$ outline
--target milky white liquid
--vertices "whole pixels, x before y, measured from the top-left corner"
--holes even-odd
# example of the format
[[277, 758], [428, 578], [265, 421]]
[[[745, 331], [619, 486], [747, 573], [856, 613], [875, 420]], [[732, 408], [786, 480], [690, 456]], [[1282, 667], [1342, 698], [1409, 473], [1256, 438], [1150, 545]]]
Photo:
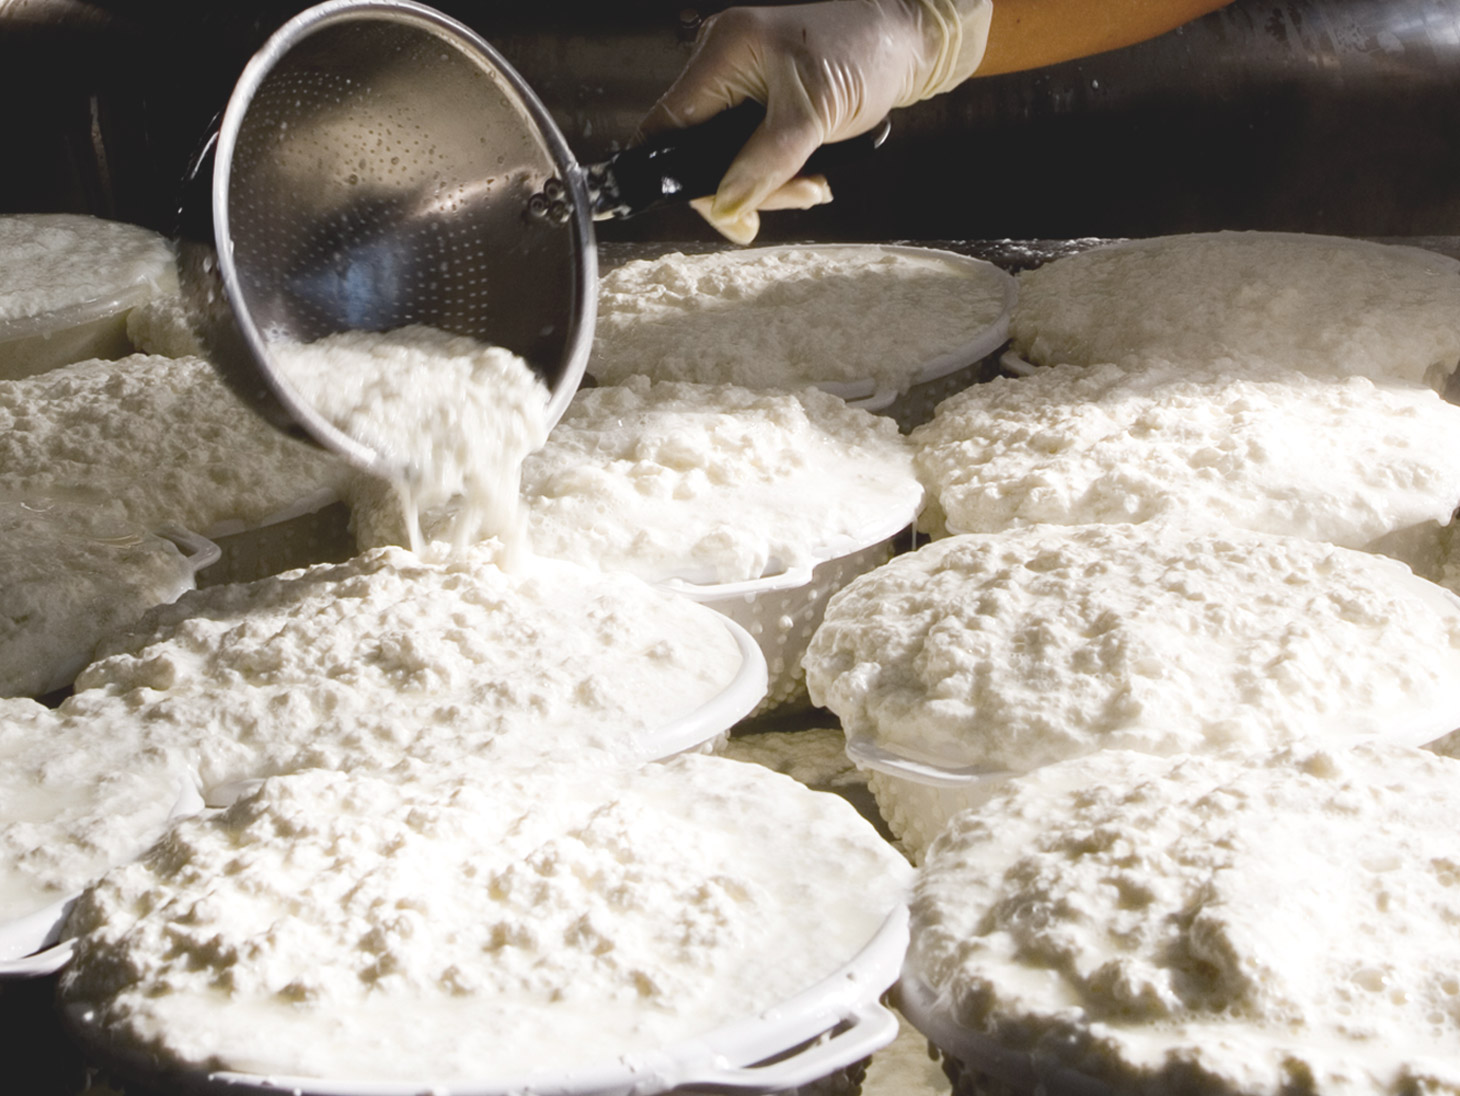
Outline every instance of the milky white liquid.
[[527, 364], [507, 350], [422, 325], [413, 325], [382, 333], [345, 331], [305, 345], [278, 339], [269, 348], [281, 372], [305, 400], [342, 431], [379, 454], [394, 483], [406, 520], [410, 548], [421, 552], [420, 513], [459, 500], [444, 539], [457, 548], [493, 535], [500, 538], [514, 562], [526, 551], [526, 536], [518, 502], [521, 461], [546, 440], [548, 392]]

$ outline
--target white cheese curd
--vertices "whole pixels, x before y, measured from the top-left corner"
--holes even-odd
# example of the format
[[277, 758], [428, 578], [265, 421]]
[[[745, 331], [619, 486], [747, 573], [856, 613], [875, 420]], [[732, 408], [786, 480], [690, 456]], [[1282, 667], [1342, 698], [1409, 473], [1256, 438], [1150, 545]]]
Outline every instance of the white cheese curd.
[[1460, 726], [1460, 599], [1385, 557], [1289, 538], [1150, 523], [1142, 525], [1034, 526], [995, 535], [964, 535], [936, 541], [854, 581], [833, 599], [804, 659], [811, 699], [839, 715], [849, 740], [866, 739], [898, 755], [936, 765], [1022, 771], [1110, 747], [1165, 754], [1232, 746], [1259, 749], [1299, 739], [1339, 741], [1372, 734], [1418, 744]]
[[912, 470], [912, 452], [895, 424], [815, 389], [759, 392], [737, 386], [657, 383], [636, 376], [621, 384], [579, 391], [543, 449], [523, 463], [523, 481], [532, 545], [540, 554], [630, 572], [651, 581], [679, 577], [700, 582], [736, 582], [813, 564], [894, 534], [919, 509], [923, 491]]
[[565, 757], [593, 767], [637, 763], [667, 751], [655, 733], [719, 697], [742, 670], [743, 656], [718, 613], [632, 580], [546, 561], [509, 575], [494, 565], [490, 544], [445, 563], [428, 563], [399, 548], [373, 552], [339, 565], [322, 565], [249, 584], [196, 590], [110, 639], [76, 681], [76, 692], [53, 712], [31, 701], [0, 709], [0, 838], [0, 913], [40, 895], [66, 893], [147, 845], [184, 783], [209, 791], [235, 782], [308, 767], [384, 770], [410, 756], [449, 767], [477, 755], [500, 767], [529, 767]]
[[461, 499], [444, 538], [457, 547], [496, 535], [517, 555], [525, 549], [519, 505], [519, 470], [524, 456], [542, 445], [547, 435], [548, 390], [523, 359], [505, 349], [418, 324], [382, 333], [356, 331], [334, 334], [305, 345], [278, 339], [269, 346], [280, 372], [308, 403], [344, 433], [371, 448], [391, 465], [407, 523], [410, 548], [422, 550], [418, 512]]
[[0, 696], [40, 696], [65, 686], [88, 659], [100, 638], [121, 626], [134, 623], [148, 608], [173, 600], [194, 585], [195, 566], [174, 541], [116, 516], [98, 499], [50, 497], [11, 499], [0, 496]]
[[602, 383], [620, 383], [637, 373], [668, 380], [762, 388], [875, 379], [881, 388], [905, 392], [924, 365], [976, 339], [1005, 314], [1005, 280], [1001, 274], [948, 252], [869, 245], [838, 245], [818, 247], [778, 247], [686, 255], [674, 252], [656, 259], [628, 262], [601, 278], [594, 348], [587, 371]]
[[132, 308], [127, 315], [126, 327], [129, 340], [139, 353], [172, 357], [207, 357], [206, 350], [188, 318], [182, 297], [178, 295], [169, 295], [150, 300]]
[[67, 924], [79, 943], [60, 995], [90, 1034], [111, 1048], [153, 1055], [160, 1066], [442, 1085], [602, 1066], [757, 1015], [831, 975], [852, 959], [903, 899], [912, 871], [845, 801], [752, 766], [701, 755], [597, 776], [549, 769], [529, 777], [475, 764], [435, 778], [415, 766], [380, 777], [314, 771], [272, 779], [219, 815], [181, 822], [147, 856], [110, 874], [82, 898]]
[[1255, 360], [1327, 375], [1363, 375], [1377, 381], [1402, 380], [1439, 387], [1460, 361], [1460, 263], [1420, 249], [1343, 238], [1254, 232], [1225, 232], [1161, 237], [1099, 248], [1063, 257], [1019, 276], [1019, 297], [1010, 326], [1013, 349], [1035, 364], [1135, 364], [1152, 359], [1194, 364], [1228, 358]]
[[1460, 502], [1460, 409], [1421, 385], [1377, 384], [1363, 377], [1317, 377], [1289, 369], [1231, 361], [1197, 367], [1153, 362], [1140, 367], [1060, 365], [1025, 378], [1002, 378], [964, 390], [940, 405], [932, 421], [912, 432], [918, 470], [949, 532], [992, 532], [1029, 523], [1139, 522], [1162, 516], [1190, 515], [1258, 531], [1298, 536], [1358, 548], [1395, 548], [1381, 538], [1434, 538]]
[[0, 699], [0, 924], [34, 913], [76, 893], [105, 870], [142, 852], [162, 833], [171, 812], [182, 802], [198, 801], [190, 758], [181, 750], [154, 743], [134, 750], [134, 740], [125, 727], [110, 721], [72, 720], [31, 699]]
[[244, 406], [203, 359], [135, 355], [116, 361], [87, 361], [16, 381], [0, 381], [0, 494], [29, 495], [79, 487], [105, 494], [129, 518], [151, 529], [172, 522], [205, 535], [217, 528], [256, 524], [322, 491], [338, 490], [350, 476], [344, 461], [288, 437]]
[[1460, 811], [1460, 763], [1399, 746], [1368, 744], [1348, 752], [1296, 746], [1265, 754], [1160, 758], [1113, 751], [1021, 776], [983, 807], [957, 816], [934, 845], [914, 887], [912, 937], [904, 975], [939, 994], [938, 1018], [1034, 1058], [1036, 1076], [1065, 1066], [1127, 1094], [1198, 1092], [1212, 1096], [1271, 1096], [1298, 1091], [1324, 1096], [1460, 1092], [1460, 887], [1460, 834], [1438, 822]]
[[719, 614], [631, 579], [543, 559], [509, 572], [497, 566], [497, 546], [491, 541], [438, 563], [400, 549], [374, 550], [340, 564], [324, 564], [251, 583], [195, 590], [109, 641], [76, 680], [77, 692], [62, 709], [120, 725], [113, 734], [138, 751], [155, 742], [186, 747], [196, 758], [204, 787], [303, 767], [388, 768], [406, 756], [451, 763], [465, 755], [489, 756], [506, 763], [599, 748], [630, 760], [643, 760], [644, 738], [714, 699], [736, 678], [745, 660]]
[[865, 785], [865, 778], [846, 756], [844, 735], [838, 727], [813, 727], [799, 730], [780, 730], [733, 735], [720, 751], [721, 755], [741, 762], [757, 764], [791, 777], [804, 785], [823, 788], [843, 788]]
[[178, 292], [171, 245], [163, 236], [136, 225], [78, 214], [0, 214], [0, 377], [14, 379], [87, 358], [126, 353], [126, 311], [157, 297]]

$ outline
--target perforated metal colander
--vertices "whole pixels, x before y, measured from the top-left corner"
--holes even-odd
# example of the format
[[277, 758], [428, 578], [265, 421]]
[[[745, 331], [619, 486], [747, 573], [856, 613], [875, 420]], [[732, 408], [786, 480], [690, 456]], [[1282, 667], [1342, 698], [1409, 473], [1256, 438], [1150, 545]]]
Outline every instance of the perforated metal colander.
[[[591, 206], [565, 141], [531, 90], [490, 45], [464, 26], [428, 7], [408, 2], [337, 0], [310, 9], [285, 24], [246, 67], [222, 116], [215, 142], [194, 168], [192, 194], [184, 199], [183, 290], [210, 354], [243, 397], [279, 426], [333, 448], [361, 466], [387, 472], [385, 458], [321, 417], [281, 376], [270, 347], [280, 340], [307, 342], [345, 330], [382, 331], [422, 323], [508, 348], [532, 364], [552, 391], [548, 421], [555, 421], [577, 387], [591, 344], [597, 284]], [[549, 216], [527, 214], [545, 189], [561, 198]]]
[[[186, 305], [208, 354], [241, 397], [278, 427], [334, 450], [364, 468], [390, 475], [401, 471], [363, 439], [346, 435], [309, 404], [281, 373], [270, 343], [312, 341], [343, 330], [385, 331], [420, 323], [510, 349], [532, 365], [551, 390], [547, 424], [554, 424], [579, 384], [592, 343], [598, 270], [591, 223], [710, 193], [765, 111], [752, 102], [592, 165], [579, 165], [533, 90], [485, 40], [457, 21], [412, 0], [328, 0], [289, 20], [250, 61], [233, 91], [217, 132], [189, 173], [183, 200], [179, 268]], [[886, 121], [864, 135], [819, 149], [803, 168], [809, 174], [833, 169], [880, 146], [889, 131]]]

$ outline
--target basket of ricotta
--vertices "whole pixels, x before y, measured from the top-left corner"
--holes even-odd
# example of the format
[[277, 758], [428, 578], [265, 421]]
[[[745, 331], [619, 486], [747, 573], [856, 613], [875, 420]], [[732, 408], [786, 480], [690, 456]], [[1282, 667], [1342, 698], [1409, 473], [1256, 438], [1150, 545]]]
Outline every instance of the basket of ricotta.
[[930, 849], [914, 889], [910, 948], [896, 997], [902, 1011], [941, 1050], [957, 1096], [995, 1091], [1016, 1096], [1094, 1096], [1198, 1092], [1215, 1096], [1384, 1096], [1460, 1089], [1456, 920], [1460, 915], [1454, 828], [1435, 824], [1460, 808], [1460, 762], [1408, 747], [1369, 742], [1343, 751], [1313, 744], [1172, 758], [1115, 750], [1055, 765], [1011, 780], [980, 807], [956, 815]]
[[175, 527], [153, 531], [114, 512], [97, 495], [79, 491], [35, 496], [0, 497], [0, 630], [0, 697], [40, 697], [63, 689], [89, 660], [96, 646], [110, 631], [135, 622], [150, 608], [173, 601], [196, 584], [197, 572], [217, 560], [220, 550], [211, 541]]
[[375, 775], [314, 771], [269, 779], [221, 812], [183, 821], [138, 861], [110, 872], [80, 899], [67, 924], [76, 950], [58, 991], [66, 1018], [90, 1054], [124, 1077], [171, 1089], [316, 1093], [649, 1093], [703, 1085], [765, 1093], [803, 1086], [858, 1062], [896, 1035], [896, 1019], [877, 1000], [897, 976], [906, 944], [905, 896], [912, 870], [849, 804], [755, 765], [693, 754], [632, 770], [549, 767], [527, 775], [469, 761], [448, 771], [408, 763]]
[[1350, 743], [1371, 737], [1420, 746], [1460, 726], [1460, 598], [1385, 557], [1286, 536], [1155, 521], [1137, 525], [1033, 525], [1000, 533], [951, 536], [902, 555], [835, 595], [804, 659], [811, 698], [841, 717], [849, 755], [870, 771], [869, 783], [894, 833], [917, 859], [953, 814], [982, 800], [1010, 775], [1113, 747], [1161, 755], [1235, 748], [1258, 751], [1296, 742]]
[[732, 620], [631, 578], [547, 560], [511, 572], [498, 567], [495, 541], [439, 563], [396, 548], [374, 550], [342, 564], [324, 564], [252, 583], [193, 590], [111, 638], [76, 680], [75, 692], [54, 709], [26, 699], [0, 701], [0, 950], [9, 924], [27, 926], [9, 948], [11, 958], [46, 942], [46, 927], [28, 921], [45, 909], [58, 916], [65, 901], [106, 869], [131, 860], [171, 826], [181, 788], [197, 809], [241, 782], [313, 768], [355, 772], [385, 772], [407, 758], [448, 768], [469, 757], [516, 770], [580, 755], [636, 765], [713, 744], [765, 696], [765, 664], [759, 648]]
[[806, 700], [800, 658], [831, 593], [891, 556], [895, 537], [913, 524], [924, 492], [913, 472], [910, 449], [893, 423], [816, 389], [758, 390], [735, 385], [653, 382], [642, 376], [579, 393], [542, 450], [524, 463], [523, 485], [533, 546], [544, 554], [626, 571], [714, 608], [746, 627], [762, 646], [770, 672], [765, 710], [792, 707]]
[[1015, 278], [991, 263], [944, 250], [883, 244], [822, 244], [750, 248], [690, 255], [677, 252], [622, 264], [601, 278], [593, 353], [586, 368], [601, 383], [619, 383], [628, 376], [646, 374], [656, 379], [773, 388], [814, 384], [868, 410], [883, 411], [906, 425], [924, 420], [938, 399], [968, 384], [977, 365], [1005, 343], [1016, 295]]
[[1156, 361], [1202, 364], [1221, 360], [1258, 361], [1319, 375], [1343, 375], [1421, 383], [1440, 391], [1460, 363], [1460, 260], [1420, 248], [1313, 234], [1229, 231], [1156, 237], [1108, 244], [1063, 257], [1019, 275], [1019, 295], [1010, 330], [1012, 349], [1034, 365], [1134, 365]]

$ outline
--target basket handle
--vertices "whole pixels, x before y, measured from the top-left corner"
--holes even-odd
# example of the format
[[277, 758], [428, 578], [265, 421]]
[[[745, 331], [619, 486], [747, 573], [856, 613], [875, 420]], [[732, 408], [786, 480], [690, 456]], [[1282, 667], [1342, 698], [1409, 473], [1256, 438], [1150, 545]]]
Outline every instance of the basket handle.
[[910, 759], [888, 751], [864, 738], [849, 736], [845, 748], [846, 755], [858, 766], [926, 785], [946, 787], [959, 787], [972, 785], [989, 778], [996, 778], [1010, 775], [1006, 770], [995, 770], [974, 766], [937, 765]]
[[775, 574], [745, 581], [724, 583], [697, 583], [679, 578], [670, 578], [662, 580], [655, 585], [673, 592], [696, 596], [730, 597], [743, 594], [750, 595], [797, 588], [809, 584], [812, 578], [812, 567], [797, 566]]
[[13, 978], [33, 978], [49, 976], [58, 972], [71, 960], [76, 941], [72, 938], [45, 949], [17, 959], [0, 960], [0, 982]]
[[[670, 202], [682, 202], [714, 194], [722, 178], [744, 144], [763, 122], [767, 112], [758, 102], [747, 101], [694, 126], [662, 133], [642, 144], [622, 150], [604, 162], [585, 166], [584, 172], [596, 220], [631, 217]], [[890, 119], [886, 118], [862, 135], [820, 146], [800, 169], [799, 175], [819, 174], [855, 164], [883, 145], [891, 129]], [[535, 214], [541, 203], [529, 208]]]
[[1039, 367], [1034, 365], [1015, 351], [1011, 349], [1004, 352], [999, 359], [999, 366], [1007, 373], [1021, 377], [1031, 376], [1041, 371]]
[[160, 535], [171, 542], [184, 553], [185, 561], [193, 574], [217, 562], [221, 557], [221, 548], [214, 542], [180, 526], [170, 525], [159, 530]]
[[898, 1033], [899, 1021], [889, 1009], [874, 1000], [839, 1021], [844, 1027], [810, 1043], [791, 1055], [765, 1064], [740, 1067], [698, 1067], [677, 1082], [680, 1086], [711, 1085], [730, 1090], [759, 1092], [780, 1091], [805, 1085], [863, 1059], [892, 1042]]

